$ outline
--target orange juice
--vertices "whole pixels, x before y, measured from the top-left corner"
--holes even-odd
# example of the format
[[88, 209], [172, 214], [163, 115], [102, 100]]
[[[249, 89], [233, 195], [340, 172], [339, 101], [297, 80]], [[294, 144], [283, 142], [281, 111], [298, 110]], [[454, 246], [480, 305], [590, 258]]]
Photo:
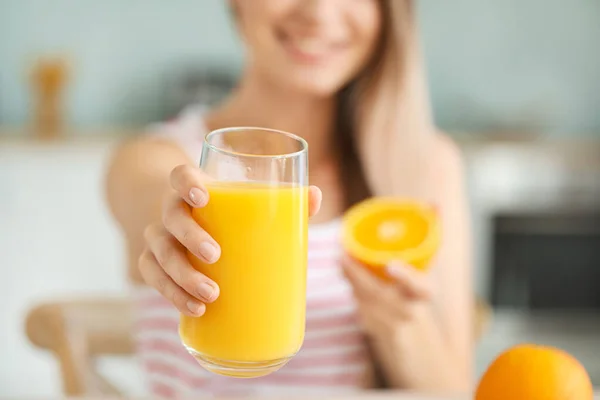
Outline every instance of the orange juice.
[[[215, 281], [220, 287], [220, 296], [214, 303], [207, 305], [206, 313], [202, 317], [194, 318], [181, 315], [180, 334], [184, 344], [206, 368], [206, 359], [237, 368], [245, 363], [270, 363], [276, 360], [282, 360], [280, 366], [300, 349], [304, 336], [306, 289], [308, 202], [308, 191], [306, 187], [244, 183], [214, 183], [207, 187], [210, 198], [208, 206], [193, 210], [193, 217], [222, 247], [221, 259], [213, 265], [204, 264], [190, 253], [189, 258], [195, 268]], [[227, 374], [223, 369], [215, 372]]]

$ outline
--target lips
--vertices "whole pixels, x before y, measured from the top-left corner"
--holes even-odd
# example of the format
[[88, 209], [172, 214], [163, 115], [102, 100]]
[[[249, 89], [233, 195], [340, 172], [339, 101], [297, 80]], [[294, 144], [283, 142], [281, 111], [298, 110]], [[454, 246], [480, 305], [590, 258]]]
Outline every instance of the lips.
[[310, 63], [312, 64], [325, 62], [340, 52], [344, 46], [340, 44], [325, 39], [312, 37], [296, 37], [282, 33], [280, 33], [279, 38], [283, 46], [290, 55], [296, 60], [305, 63]]
[[293, 39], [288, 41], [288, 45], [295, 47], [299, 51], [307, 54], [313, 56], [320, 56], [324, 55], [331, 50], [332, 46], [324, 44], [322, 40], [316, 39]]

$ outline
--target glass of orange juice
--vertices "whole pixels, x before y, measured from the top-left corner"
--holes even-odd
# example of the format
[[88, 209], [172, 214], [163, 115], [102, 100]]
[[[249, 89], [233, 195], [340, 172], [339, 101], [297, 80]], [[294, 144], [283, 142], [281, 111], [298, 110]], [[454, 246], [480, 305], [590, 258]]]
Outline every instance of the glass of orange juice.
[[285, 132], [259, 128], [227, 128], [210, 132], [205, 138], [200, 166], [209, 178], [206, 187], [209, 193], [209, 201], [206, 207], [193, 210], [193, 218], [221, 245], [221, 258], [214, 264], [206, 264], [188, 252], [188, 257], [195, 268], [215, 281], [220, 287], [220, 296], [214, 303], [209, 304], [204, 315], [196, 318], [182, 315], [180, 321], [180, 336], [185, 347], [207, 370], [223, 375], [246, 378], [264, 376], [282, 367], [297, 353], [303, 343], [305, 324], [308, 215], [308, 145], [302, 138]]

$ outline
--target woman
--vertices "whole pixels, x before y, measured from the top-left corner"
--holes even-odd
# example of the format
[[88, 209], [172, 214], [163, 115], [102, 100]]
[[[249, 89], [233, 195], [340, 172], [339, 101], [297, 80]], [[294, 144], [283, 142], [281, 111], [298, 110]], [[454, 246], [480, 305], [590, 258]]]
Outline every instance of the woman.
[[[437, 132], [431, 122], [416, 33], [412, 0], [231, 0], [231, 6], [249, 57], [239, 86], [225, 103], [210, 111], [191, 109], [173, 122], [118, 148], [108, 174], [108, 201], [127, 238], [133, 282], [146, 282], [153, 290], [140, 290], [139, 350], [155, 394], [170, 397], [204, 394], [222, 395], [346, 391], [382, 386], [416, 391], [461, 392], [469, 389], [472, 353], [470, 237], [459, 153], [450, 140]], [[190, 218], [191, 207], [203, 207], [210, 201], [197, 166], [203, 137], [209, 130], [231, 126], [260, 126], [294, 132], [310, 143], [311, 213], [313, 217], [309, 237], [307, 332], [304, 347], [288, 365], [270, 376], [251, 380], [228, 379], [207, 373], [180, 347], [177, 331], [178, 312], [200, 317], [219, 295], [218, 284], [191, 268], [184, 255], [186, 248], [209, 264], [220, 257], [220, 246]], [[410, 196], [436, 205], [444, 223], [443, 245], [429, 273], [424, 274], [398, 262], [387, 269], [393, 284], [383, 282], [343, 255], [338, 242], [339, 218], [350, 205], [373, 195]]]

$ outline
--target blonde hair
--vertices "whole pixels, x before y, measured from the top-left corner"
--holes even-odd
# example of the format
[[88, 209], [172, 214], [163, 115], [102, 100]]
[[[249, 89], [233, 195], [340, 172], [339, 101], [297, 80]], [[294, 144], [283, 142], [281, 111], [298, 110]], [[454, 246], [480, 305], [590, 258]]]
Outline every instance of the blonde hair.
[[358, 77], [339, 93], [338, 111], [336, 129], [342, 166], [342, 173], [348, 206], [371, 195], [385, 196], [389, 195], [427, 198], [430, 191], [424, 178], [428, 167], [427, 153], [435, 131], [431, 119], [429, 102], [418, 38], [414, 5], [412, 0], [381, 0], [382, 28], [379, 43], [371, 62]]

